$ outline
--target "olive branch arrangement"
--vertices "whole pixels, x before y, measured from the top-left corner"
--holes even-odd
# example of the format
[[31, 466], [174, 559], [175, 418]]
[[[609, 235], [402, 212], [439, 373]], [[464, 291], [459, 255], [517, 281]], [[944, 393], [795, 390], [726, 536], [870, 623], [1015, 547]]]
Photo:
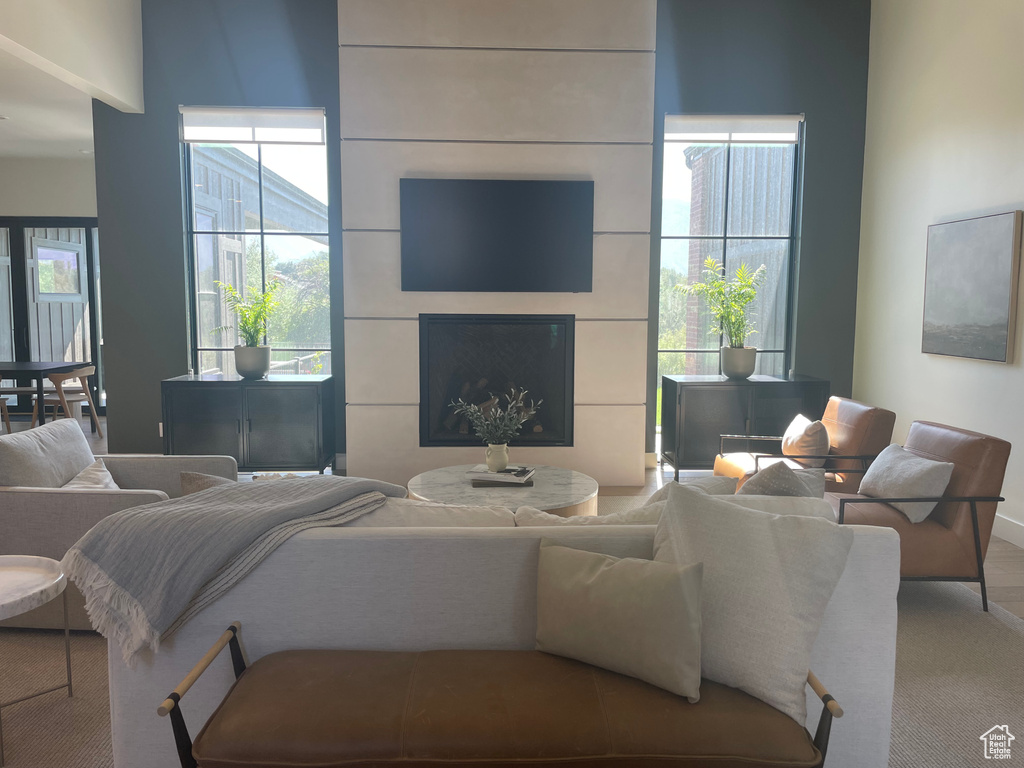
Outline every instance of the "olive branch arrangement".
[[461, 398], [450, 403], [456, 414], [465, 416], [478, 436], [485, 444], [496, 445], [506, 444], [517, 436], [523, 424], [534, 417], [543, 400], [525, 402], [526, 390], [513, 388], [504, 396], [505, 406], [500, 406], [500, 397], [493, 397], [481, 405], [467, 403]]

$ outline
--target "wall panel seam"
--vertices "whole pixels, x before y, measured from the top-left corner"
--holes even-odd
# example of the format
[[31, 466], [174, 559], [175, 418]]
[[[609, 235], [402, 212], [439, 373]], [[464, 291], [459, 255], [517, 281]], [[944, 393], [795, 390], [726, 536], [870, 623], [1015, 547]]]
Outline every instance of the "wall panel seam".
[[582, 48], [491, 46], [457, 45], [423, 45], [401, 44], [375, 44], [341, 43], [338, 49], [382, 49], [405, 50], [439, 50], [444, 51], [461, 50], [484, 51], [519, 52], [590, 53], [617, 54], [653, 54], [657, 51], [652, 48]]

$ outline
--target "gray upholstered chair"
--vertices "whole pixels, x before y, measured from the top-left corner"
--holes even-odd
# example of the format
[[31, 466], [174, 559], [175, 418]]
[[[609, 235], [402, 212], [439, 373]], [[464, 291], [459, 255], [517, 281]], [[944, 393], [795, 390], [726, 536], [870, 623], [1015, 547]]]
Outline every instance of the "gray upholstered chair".
[[[38, 555], [60, 560], [73, 543], [101, 519], [117, 511], [181, 495], [180, 472], [190, 470], [237, 480], [237, 464], [231, 456], [206, 456], [114, 455], [94, 457], [78, 422], [71, 419], [60, 419], [30, 430], [0, 436], [0, 555]], [[119, 489], [75, 489], [62, 487], [97, 459], [101, 457]], [[1, 624], [7, 626], [56, 628], [64, 626], [60, 601], [53, 602]], [[72, 629], [91, 629], [82, 596], [74, 585], [69, 585], [69, 610]]]

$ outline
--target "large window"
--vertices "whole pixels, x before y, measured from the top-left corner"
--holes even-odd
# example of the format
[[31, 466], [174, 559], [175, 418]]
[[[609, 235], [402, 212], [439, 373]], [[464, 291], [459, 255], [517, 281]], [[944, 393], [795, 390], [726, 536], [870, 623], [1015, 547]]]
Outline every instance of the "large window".
[[747, 343], [758, 348], [756, 374], [784, 375], [788, 361], [789, 288], [794, 252], [797, 176], [801, 122], [797, 117], [728, 118], [667, 116], [665, 127], [662, 216], [659, 334], [659, 383], [664, 374], [718, 374], [721, 337], [702, 300], [682, 294], [677, 287], [700, 281], [704, 263], [709, 256], [723, 264], [730, 277], [744, 263], [754, 270], [764, 264], [767, 274], [750, 309], [756, 332]]
[[327, 169], [322, 110], [233, 110], [182, 108], [188, 203], [188, 236], [191, 249], [194, 365], [197, 372], [234, 374], [232, 347], [238, 342], [234, 318], [217, 283], [229, 284], [247, 297], [277, 281], [277, 308], [268, 325], [266, 342], [272, 346], [271, 373], [331, 373]]

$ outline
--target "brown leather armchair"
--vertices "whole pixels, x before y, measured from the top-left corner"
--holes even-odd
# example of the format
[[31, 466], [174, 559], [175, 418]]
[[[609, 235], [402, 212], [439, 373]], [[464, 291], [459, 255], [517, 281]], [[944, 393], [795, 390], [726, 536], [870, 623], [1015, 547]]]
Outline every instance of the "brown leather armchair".
[[[970, 431], [935, 423], [916, 421], [911, 425], [904, 449], [921, 457], [955, 464], [950, 481], [942, 497], [930, 499], [874, 498], [852, 493], [826, 493], [825, 497], [834, 507], [840, 523], [893, 527], [899, 534], [901, 551], [901, 579], [908, 580], [966, 581], [980, 583], [983, 609], [987, 611], [988, 606], [983, 564], [990, 540], [997, 505], [1011, 447], [1007, 441]], [[940, 502], [926, 520], [915, 524], [887, 501], [935, 500]]]
[[[890, 444], [895, 420], [894, 412], [841, 397], [831, 396], [821, 418], [829, 437], [830, 447], [828, 456], [784, 457], [781, 451], [781, 437], [722, 435], [722, 452], [715, 458], [714, 475], [737, 477], [741, 482], [759, 468], [773, 461], [783, 461], [796, 470], [805, 467], [795, 459], [825, 459], [826, 479], [826, 491], [856, 492], [859, 487], [860, 479], [872, 459]], [[774, 453], [725, 453], [726, 441], [774, 440], [779, 442], [779, 451]]]

